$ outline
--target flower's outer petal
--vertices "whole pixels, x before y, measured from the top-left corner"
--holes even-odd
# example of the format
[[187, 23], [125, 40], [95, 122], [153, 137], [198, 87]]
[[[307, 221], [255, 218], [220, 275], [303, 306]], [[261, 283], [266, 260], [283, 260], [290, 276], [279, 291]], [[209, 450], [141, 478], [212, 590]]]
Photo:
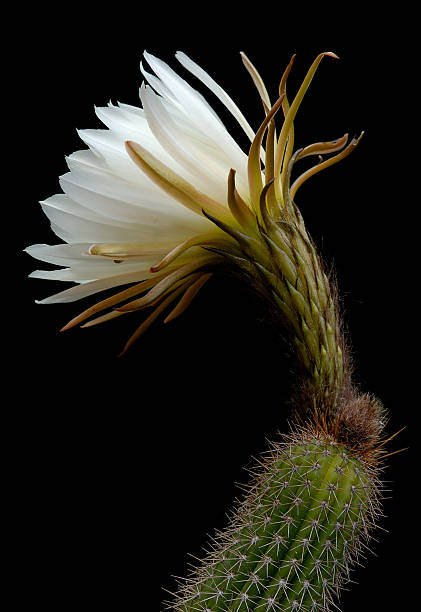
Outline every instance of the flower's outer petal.
[[42, 209], [50, 221], [53, 232], [61, 239], [66, 242], [106, 242], [115, 240], [117, 235], [119, 240], [134, 240], [139, 236], [135, 230], [122, 232], [121, 228], [116, 228], [109, 224], [104, 224], [96, 222], [88, 221], [85, 216], [81, 216], [65, 211], [58, 207], [43, 204]]
[[193, 185], [175, 173], [168, 167], [137, 143], [129, 141], [126, 144], [127, 150], [134, 163], [154, 181], [160, 188], [196, 214], [202, 217], [203, 209], [209, 210], [229, 223], [234, 220], [227, 206], [213, 199], [197, 190]]
[[176, 97], [172, 94], [171, 90], [157, 77], [145, 69], [141, 61], [140, 68], [142, 73], [145, 78], [150, 85], [159, 95], [168, 100], [177, 107], [180, 108], [179, 104]]
[[108, 130], [100, 129], [93, 129], [79, 130], [78, 133], [82, 140], [89, 146], [92, 151], [101, 156], [105, 162], [104, 166], [122, 178], [136, 183], [140, 187], [151, 188], [147, 177], [136, 174], [135, 170], [127, 162], [127, 155], [124, 148], [124, 141], [134, 138], [143, 143], [149, 151], [169, 165], [178, 173], [183, 173], [182, 166], [175, 161], [163, 148], [151, 132], [148, 124], [144, 121], [145, 126], [138, 130], [134, 123], [120, 121], [123, 114], [120, 108], [113, 108], [97, 109], [97, 113], [108, 128]]
[[[143, 109], [137, 106], [130, 105], [125, 103], [117, 102], [117, 105], [126, 116], [132, 119], [137, 117], [144, 117], [144, 113]], [[110, 101], [109, 106], [114, 106]]]
[[92, 170], [75, 170], [60, 177], [60, 183], [64, 191], [71, 199], [94, 212], [117, 221], [135, 224], [143, 221], [143, 215], [148, 215], [148, 211], [159, 217], [163, 216], [173, 219], [175, 223], [185, 220], [187, 226], [197, 227], [204, 225], [195, 223], [194, 216], [189, 211], [179, 210], [181, 208], [177, 202], [168, 198], [160, 198], [158, 190], [141, 190], [135, 185], [122, 181], [116, 177]]
[[208, 139], [214, 141], [228, 156], [231, 161], [231, 166], [241, 173], [244, 169], [247, 157], [226, 129], [215, 113], [200, 94], [189, 85], [170, 68], [167, 64], [150, 54], [145, 52], [144, 56], [156, 74], [171, 93], [173, 98], [177, 100], [178, 106], [190, 119], [195, 125], [197, 130], [207, 135]]
[[[140, 118], [141, 125], [136, 127], [133, 117], [135, 116], [118, 107], [96, 108], [97, 114], [110, 130], [80, 130], [79, 135], [90, 148], [93, 155], [87, 159], [87, 165], [92, 169], [96, 155], [99, 167], [117, 175], [123, 180], [129, 181], [139, 190], [155, 193], [161, 203], [173, 204], [174, 200], [151, 183], [146, 175], [136, 172], [136, 168], [127, 168], [127, 155], [124, 149], [124, 141], [133, 140], [141, 143], [146, 150], [180, 176], [191, 183], [198, 183], [201, 190], [222, 201], [226, 200], [226, 177], [232, 165], [232, 161], [226, 153], [202, 133], [184, 116], [150, 90], [148, 114], [149, 124], [144, 117]], [[186, 164], [185, 157], [178, 157], [168, 149], [168, 142], [162, 140], [162, 131], [169, 133], [172, 139], [184, 144], [184, 154], [196, 159], [196, 163]], [[245, 165], [243, 164], [238, 176], [239, 188], [244, 190], [246, 183]], [[70, 155], [68, 162], [70, 169], [74, 168], [75, 164]], [[206, 180], [202, 177], [204, 167], [209, 167]], [[164, 116], [166, 121], [160, 126], [160, 123]], [[159, 112], [160, 121], [156, 116]], [[244, 156], [242, 162], [247, 162]]]
[[24, 251], [33, 257], [44, 262], [67, 267], [90, 258], [95, 260], [95, 262], [101, 261], [102, 258], [98, 257], [93, 258], [89, 253], [90, 243], [76, 243], [74, 244], [63, 244], [55, 245], [37, 244], [31, 245], [25, 248]]
[[77, 282], [96, 280], [104, 278], [110, 278], [114, 276], [120, 276], [123, 269], [125, 273], [134, 272], [140, 269], [149, 269], [155, 263], [159, 261], [159, 257], [150, 257], [138, 258], [134, 261], [125, 261], [121, 263], [117, 263], [112, 260], [109, 260], [101, 265], [94, 266], [91, 264], [83, 266], [75, 266], [68, 268], [53, 270], [36, 270], [30, 274], [30, 278], [36, 278], [54, 280]]
[[253, 130], [238, 107], [224, 89], [218, 85], [210, 75], [184, 53], [178, 50], [175, 55], [176, 59], [190, 72], [195, 76], [210, 89], [231, 113], [241, 126], [251, 142], [253, 141], [255, 135]]
[[182, 165], [186, 171], [190, 173], [193, 178], [191, 182], [196, 185], [199, 190], [216, 200], [226, 202], [226, 178], [230, 169], [229, 160], [222, 160], [214, 155], [209, 149], [199, 145], [187, 137], [183, 127], [175, 122], [162, 103], [160, 98], [147, 86], [143, 86], [141, 90], [142, 102], [150, 126], [155, 136], [170, 155]]
[[[60, 238], [66, 242], [72, 243], [77, 242], [96, 242], [125, 241], [132, 242], [139, 239], [139, 229], [135, 226], [130, 227], [128, 224], [118, 223], [113, 223], [110, 219], [104, 220], [99, 214], [95, 215], [88, 209], [79, 205], [63, 194], [59, 194], [47, 199], [41, 203], [42, 209], [51, 222], [51, 226], [55, 234]], [[153, 231], [153, 227], [149, 229], [149, 236]]]
[[[212, 107], [200, 93], [192, 87], [171, 68], [165, 62], [145, 51], [144, 57], [155, 73], [153, 76], [153, 87], [159, 86], [159, 94], [173, 102], [184, 114], [190, 106], [193, 111], [198, 113], [208, 120], [211, 116], [214, 121], [225, 129], [220, 119]], [[141, 63], [141, 69], [147, 81], [151, 75], [145, 71]], [[157, 81], [158, 76], [159, 84]]]
[[[44, 262], [66, 267], [75, 267], [88, 266], [93, 270], [98, 269], [106, 263], [110, 263], [109, 259], [99, 254], [93, 253], [93, 248], [91, 243], [77, 243], [73, 244], [61, 244], [55, 245], [35, 244], [25, 248], [25, 252], [37, 259]], [[169, 249], [171, 248], [169, 244], [165, 246], [158, 243], [156, 244], [141, 244], [135, 254], [130, 256], [130, 261], [145, 259], [146, 256], [154, 259], [167, 254]], [[110, 259], [119, 259], [117, 255]], [[131, 243], [121, 243], [121, 246], [126, 245]], [[108, 245], [110, 249], [114, 244]]]
[[125, 273], [111, 277], [82, 283], [59, 292], [41, 300], [36, 300], [39, 304], [62, 303], [67, 303], [79, 300], [84, 298], [109, 289], [120, 286], [149, 279], [154, 275], [147, 269], [140, 269], [134, 272]]
[[[142, 108], [143, 115], [141, 117], [128, 113], [119, 107], [113, 106], [99, 107], [95, 109], [97, 115], [100, 119], [119, 140], [117, 147], [121, 151], [125, 149], [121, 145], [127, 140], [134, 140], [142, 143], [143, 147], [156, 157], [160, 159], [177, 173], [181, 175], [187, 180], [191, 181], [195, 179], [197, 175], [197, 164], [195, 170], [187, 169], [180, 163], [178, 159], [171, 155], [157, 138], [149, 123], [149, 117]], [[176, 115], [180, 118], [180, 114], [172, 105], [169, 112], [174, 115], [174, 110]], [[136, 177], [144, 183], [149, 183], [144, 177]], [[193, 126], [189, 130], [197, 135], [197, 129]], [[186, 126], [184, 122], [183, 130]]]
[[[101, 167], [94, 167], [75, 154], [66, 159], [71, 173], [64, 175], [63, 180], [101, 195], [121, 202], [128, 219], [123, 222], [133, 227], [133, 218], [140, 226], [148, 222], [148, 215], [152, 214], [156, 225], [156, 215], [166, 216], [165, 226], [170, 218], [176, 226], [182, 224], [188, 232], [202, 229], [206, 226], [201, 219], [184, 208], [179, 206], [178, 202], [161, 190], [142, 173], [137, 170], [143, 181], [146, 177], [149, 182], [141, 187], [132, 181], [125, 180], [106, 169]], [[104, 220], [111, 219], [122, 222], [121, 215], [113, 215], [112, 210], [105, 217], [103, 209], [99, 210], [94, 207], [94, 209], [89, 208], [93, 214], [101, 214]], [[80, 200], [81, 205], [86, 206], [87, 202]]]
[[[63, 179], [63, 187], [69, 195], [58, 194], [40, 203], [52, 223], [59, 228], [58, 236], [68, 242], [99, 241], [125, 241], [154, 240], [160, 236], [176, 240], [185, 239], [192, 233], [199, 233], [209, 229], [209, 224], [202, 218], [185, 210], [178, 202], [161, 199], [155, 187], [155, 192], [143, 192], [126, 183], [120, 183], [118, 178], [99, 172], [76, 169]], [[107, 194], [123, 197], [127, 202], [120, 202], [113, 198], [106, 198]]]

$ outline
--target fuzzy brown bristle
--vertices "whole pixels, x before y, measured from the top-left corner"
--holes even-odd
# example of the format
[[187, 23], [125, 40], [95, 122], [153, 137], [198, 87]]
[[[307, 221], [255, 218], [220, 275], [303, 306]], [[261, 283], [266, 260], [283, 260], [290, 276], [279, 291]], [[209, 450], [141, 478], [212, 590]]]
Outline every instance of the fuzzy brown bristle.
[[298, 425], [307, 427], [311, 430], [316, 429], [324, 435], [330, 436], [336, 443], [345, 445], [351, 453], [365, 460], [374, 462], [383, 453], [381, 449], [384, 429], [387, 422], [386, 410], [378, 399], [372, 395], [359, 392], [352, 382], [350, 373], [348, 371], [338, 387], [333, 389], [328, 385], [315, 387], [311, 381], [303, 383], [298, 389], [293, 397], [292, 402], [294, 420]]
[[333, 427], [335, 438], [339, 443], [343, 443], [347, 448], [364, 456], [368, 459], [376, 456], [376, 449], [380, 441], [386, 422], [385, 409], [379, 400], [370, 394], [365, 394], [359, 395], [355, 394], [354, 398], [350, 398], [339, 407]]

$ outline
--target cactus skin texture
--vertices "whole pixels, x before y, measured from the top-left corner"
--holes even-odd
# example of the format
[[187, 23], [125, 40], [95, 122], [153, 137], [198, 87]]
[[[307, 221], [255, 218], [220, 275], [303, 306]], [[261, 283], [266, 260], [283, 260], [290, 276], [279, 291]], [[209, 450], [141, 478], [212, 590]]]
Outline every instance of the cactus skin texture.
[[175, 608], [178, 612], [208, 611], [229, 612], [245, 612], [278, 610], [282, 612], [327, 610], [342, 583], [348, 579], [350, 565], [359, 555], [369, 539], [369, 531], [378, 512], [379, 489], [376, 475], [367, 463], [349, 453], [343, 444], [339, 444], [331, 437], [305, 428], [290, 435], [281, 442], [272, 444], [270, 453], [255, 475], [247, 495], [232, 516], [228, 529], [216, 536], [213, 549], [208, 557], [179, 591]]

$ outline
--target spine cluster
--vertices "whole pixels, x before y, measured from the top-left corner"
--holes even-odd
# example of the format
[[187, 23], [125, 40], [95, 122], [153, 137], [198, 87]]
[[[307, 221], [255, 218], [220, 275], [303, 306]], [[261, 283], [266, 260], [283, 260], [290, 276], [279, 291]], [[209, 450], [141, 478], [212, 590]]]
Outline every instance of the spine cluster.
[[350, 566], [369, 537], [369, 529], [377, 513], [378, 489], [370, 469], [364, 461], [348, 454], [345, 446], [317, 433], [302, 432], [288, 441], [272, 445], [270, 456], [260, 468], [245, 499], [238, 507], [231, 519], [228, 529], [217, 535], [213, 548], [208, 557], [179, 590], [175, 607], [178, 612], [250, 612], [291, 611], [310, 612], [329, 609], [329, 604], [343, 582], [347, 580]]

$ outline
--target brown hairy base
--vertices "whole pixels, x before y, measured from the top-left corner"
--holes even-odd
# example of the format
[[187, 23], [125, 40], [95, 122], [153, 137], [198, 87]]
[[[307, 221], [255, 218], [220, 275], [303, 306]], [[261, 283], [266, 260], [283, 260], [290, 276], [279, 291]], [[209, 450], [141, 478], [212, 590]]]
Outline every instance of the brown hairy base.
[[360, 393], [352, 384], [347, 376], [340, 386], [333, 390], [327, 387], [319, 386], [315, 389], [313, 385], [305, 383], [292, 400], [294, 420], [300, 427], [308, 427], [313, 431], [317, 431], [339, 444], [343, 444], [355, 457], [369, 463], [376, 463], [385, 453], [384, 447], [386, 440], [383, 433], [387, 421], [385, 408], [377, 398], [367, 393]]

